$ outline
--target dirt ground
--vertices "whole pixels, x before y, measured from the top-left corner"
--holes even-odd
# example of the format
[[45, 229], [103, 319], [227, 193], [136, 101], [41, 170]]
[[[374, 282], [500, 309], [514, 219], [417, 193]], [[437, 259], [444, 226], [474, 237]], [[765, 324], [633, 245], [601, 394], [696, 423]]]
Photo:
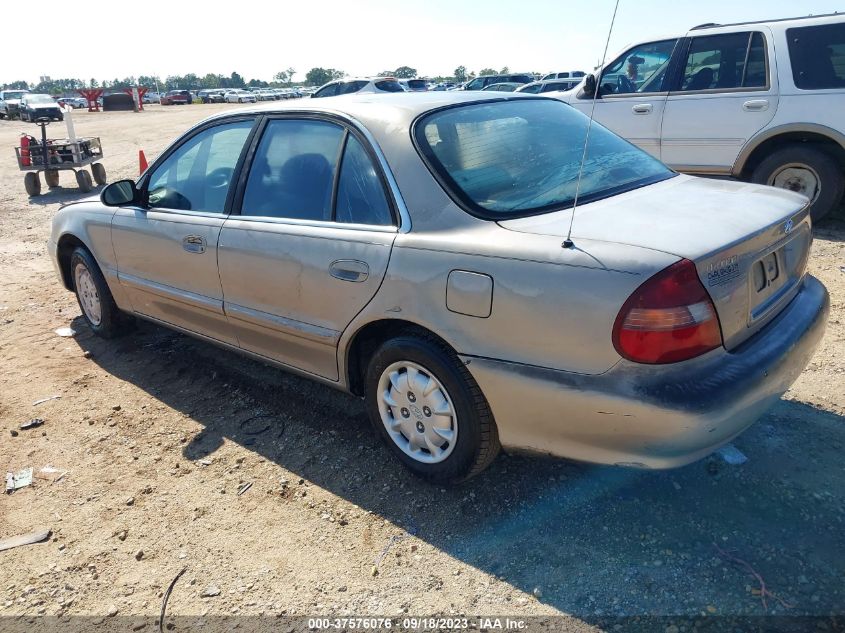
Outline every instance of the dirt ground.
[[[60, 287], [45, 250], [51, 218], [61, 203], [81, 197], [65, 173], [59, 190], [28, 199], [11, 150], [27, 123], [0, 121], [0, 466], [3, 472], [35, 467], [34, 485], [0, 497], [0, 540], [42, 527], [52, 530], [49, 541], [0, 552], [0, 629], [36, 616], [156, 617], [169, 583], [185, 568], [168, 601], [168, 615], [447, 615], [552, 616], [565, 630], [620, 630], [615, 616], [664, 616], [659, 630], [687, 630], [682, 616], [694, 616], [700, 626], [723, 615], [845, 615], [845, 259], [845, 223], [834, 221], [818, 226], [809, 268], [830, 290], [833, 308], [823, 345], [799, 380], [774, 409], [734, 443], [749, 459], [737, 467], [716, 456], [675, 471], [647, 472], [504, 454], [482, 475], [453, 490], [427, 485], [409, 475], [374, 438], [358, 399], [145, 323], [134, 334], [110, 342], [98, 339], [85, 327], [73, 295]], [[151, 159], [192, 123], [229, 106], [149, 107], [145, 114], [75, 112], [77, 134], [102, 137], [109, 180], [137, 176], [139, 148]], [[78, 331], [74, 338], [58, 337], [53, 330], [69, 326]], [[38, 416], [44, 425], [19, 431], [20, 424]], [[136, 627], [152, 631], [152, 620], [140, 620]]]

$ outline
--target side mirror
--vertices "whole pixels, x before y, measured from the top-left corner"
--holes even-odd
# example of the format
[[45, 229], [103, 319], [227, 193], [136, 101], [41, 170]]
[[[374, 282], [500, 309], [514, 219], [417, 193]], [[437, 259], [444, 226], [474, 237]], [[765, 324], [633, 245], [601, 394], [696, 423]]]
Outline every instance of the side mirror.
[[595, 96], [597, 84], [596, 77], [594, 74], [589, 74], [585, 76], [584, 91], [585, 95], [591, 98]]
[[141, 196], [133, 180], [122, 180], [110, 184], [103, 189], [100, 197], [101, 201], [105, 206], [116, 207], [139, 203]]

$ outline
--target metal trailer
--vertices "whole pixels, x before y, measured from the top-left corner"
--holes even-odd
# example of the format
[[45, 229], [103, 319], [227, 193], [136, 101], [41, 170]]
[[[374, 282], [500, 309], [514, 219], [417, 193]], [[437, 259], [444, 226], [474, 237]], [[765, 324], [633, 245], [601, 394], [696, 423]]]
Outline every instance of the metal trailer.
[[[66, 139], [46, 139], [46, 122], [38, 121], [42, 131], [40, 143], [31, 143], [15, 148], [19, 170], [25, 172], [24, 183], [26, 191], [30, 196], [38, 196], [41, 192], [40, 172], [44, 172], [45, 181], [49, 188], [53, 188], [59, 186], [59, 171], [65, 170], [74, 171], [79, 191], [88, 192], [93, 188], [92, 176], [97, 185], [107, 184], [106, 170], [100, 162], [103, 156], [100, 137], [77, 138], [73, 141]], [[91, 173], [82, 168], [91, 165]]]

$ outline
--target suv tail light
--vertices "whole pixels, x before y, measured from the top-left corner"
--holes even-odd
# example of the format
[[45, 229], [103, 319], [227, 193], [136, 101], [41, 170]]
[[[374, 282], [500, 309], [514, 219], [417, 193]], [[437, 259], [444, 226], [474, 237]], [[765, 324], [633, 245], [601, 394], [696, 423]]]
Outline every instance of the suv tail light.
[[647, 280], [631, 295], [622, 307], [616, 319], [613, 330], [613, 344], [620, 355], [629, 360], [640, 363], [659, 364], [683, 361], [700, 355], [722, 345], [721, 330], [715, 308], [709, 295], [699, 279], [695, 266], [690, 260], [682, 259]]

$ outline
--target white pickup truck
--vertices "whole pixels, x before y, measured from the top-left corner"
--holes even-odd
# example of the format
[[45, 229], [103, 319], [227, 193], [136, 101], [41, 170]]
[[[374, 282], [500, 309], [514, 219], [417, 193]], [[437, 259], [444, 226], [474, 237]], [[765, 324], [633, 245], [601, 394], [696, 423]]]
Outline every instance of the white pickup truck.
[[21, 97], [29, 93], [29, 90], [15, 89], [4, 89], [0, 91], [0, 118], [12, 118], [19, 115], [19, 106]]
[[626, 49], [594, 75], [588, 75], [577, 90], [554, 95], [588, 114], [594, 109], [594, 119], [683, 173], [736, 178], [781, 187], [802, 193], [812, 200], [812, 217], [816, 221], [840, 206], [845, 188], [845, 14], [726, 25], [704, 24], [680, 36], [653, 39]]

